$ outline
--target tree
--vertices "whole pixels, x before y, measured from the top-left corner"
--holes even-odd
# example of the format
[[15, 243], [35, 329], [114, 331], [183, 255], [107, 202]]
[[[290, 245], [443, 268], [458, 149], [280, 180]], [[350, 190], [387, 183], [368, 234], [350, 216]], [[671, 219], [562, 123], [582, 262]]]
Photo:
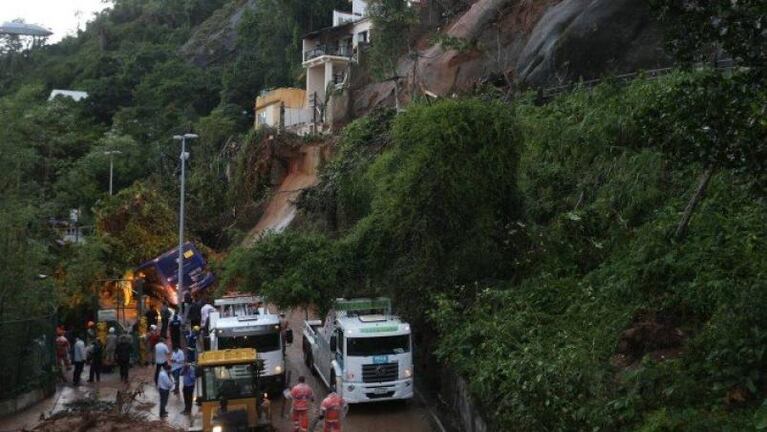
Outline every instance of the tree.
[[712, 49], [720, 49], [732, 56], [737, 63], [757, 69], [763, 69], [767, 63], [767, 1], [757, 0], [651, 0], [662, 22], [666, 25], [668, 43], [681, 60], [690, 61], [705, 59]]
[[397, 73], [397, 66], [399, 58], [404, 52], [412, 52], [411, 30], [417, 22], [417, 15], [407, 0], [370, 0], [368, 6], [368, 14], [373, 24], [372, 28], [370, 58], [372, 70], [375, 77], [382, 80], [394, 79], [396, 85]]
[[176, 245], [178, 239], [176, 230], [177, 226], [177, 214], [168, 207], [167, 200], [156, 188], [144, 183], [135, 183], [132, 187], [124, 189], [111, 199], [105, 201], [96, 211], [96, 232], [105, 244], [109, 252], [107, 259], [115, 273], [121, 274], [127, 268], [131, 268]]
[[335, 244], [325, 236], [317, 234], [288, 233], [268, 235], [252, 247], [236, 249], [223, 265], [222, 287], [235, 287], [241, 290], [262, 293], [281, 307], [317, 307], [322, 315], [329, 310], [333, 300], [343, 292], [342, 282], [343, 262]]

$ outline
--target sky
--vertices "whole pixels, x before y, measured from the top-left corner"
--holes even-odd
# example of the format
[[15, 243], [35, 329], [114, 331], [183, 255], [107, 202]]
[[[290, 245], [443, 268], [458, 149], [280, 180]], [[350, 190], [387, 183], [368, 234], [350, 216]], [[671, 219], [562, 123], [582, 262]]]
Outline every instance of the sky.
[[[38, 24], [55, 32], [49, 39], [49, 43], [56, 42], [69, 34], [73, 34], [79, 26], [84, 30], [86, 22], [92, 18], [93, 13], [108, 7], [110, 2], [105, 3], [101, 0], [0, 0], [0, 23], [13, 20], [17, 18], [21, 18], [28, 23]], [[79, 20], [76, 14], [81, 11]]]

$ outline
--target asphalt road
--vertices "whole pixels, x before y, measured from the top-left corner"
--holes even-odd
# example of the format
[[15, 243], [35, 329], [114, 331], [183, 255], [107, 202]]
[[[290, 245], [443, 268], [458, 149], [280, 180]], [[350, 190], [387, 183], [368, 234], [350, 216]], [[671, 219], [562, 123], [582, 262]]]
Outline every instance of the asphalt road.
[[[343, 425], [343, 432], [432, 432], [429, 412], [416, 399], [408, 402], [399, 401], [352, 405]], [[292, 375], [292, 385], [296, 382], [298, 375], [305, 376], [308, 384], [312, 387], [315, 393], [316, 415], [321, 400], [329, 393], [320, 379], [312, 375], [303, 362], [301, 345], [304, 316], [304, 311], [295, 310], [287, 316], [294, 333], [294, 342], [288, 349], [287, 369]], [[273, 423], [278, 431], [291, 431], [289, 403], [285, 406], [285, 417], [281, 418], [280, 413], [283, 401], [281, 397], [273, 404]], [[317, 432], [322, 430], [321, 422], [316, 428]]]

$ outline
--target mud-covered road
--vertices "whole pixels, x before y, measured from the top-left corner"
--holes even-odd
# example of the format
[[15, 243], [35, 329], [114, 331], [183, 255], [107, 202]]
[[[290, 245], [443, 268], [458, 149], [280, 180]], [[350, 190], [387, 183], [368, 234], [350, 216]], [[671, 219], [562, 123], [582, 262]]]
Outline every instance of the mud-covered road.
[[[429, 413], [416, 399], [409, 402], [384, 402], [372, 404], [359, 404], [351, 406], [343, 428], [344, 432], [431, 432]], [[313, 376], [303, 362], [301, 344], [301, 334], [304, 317], [304, 312], [296, 310], [288, 316], [290, 325], [294, 332], [294, 342], [288, 349], [288, 369], [291, 373], [293, 384], [299, 375], [303, 375], [314, 390], [316, 399], [315, 406], [319, 407], [319, 402], [327, 395], [327, 391], [320, 379]], [[282, 398], [274, 402], [273, 421], [278, 431], [292, 431], [289, 416], [289, 403], [285, 409], [285, 417], [281, 419]], [[321, 432], [321, 422], [315, 430]]]

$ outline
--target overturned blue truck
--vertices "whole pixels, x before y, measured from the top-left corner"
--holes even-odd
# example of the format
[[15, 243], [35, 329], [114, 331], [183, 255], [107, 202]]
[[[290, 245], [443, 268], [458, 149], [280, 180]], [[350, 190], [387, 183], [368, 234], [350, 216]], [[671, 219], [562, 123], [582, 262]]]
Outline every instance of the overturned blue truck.
[[[177, 305], [182, 299], [177, 298], [178, 268], [178, 247], [165, 252], [159, 256], [142, 264], [135, 269], [133, 273], [144, 280], [143, 290], [145, 294], [166, 301], [172, 305]], [[194, 296], [201, 294], [215, 283], [215, 276], [210, 270], [204, 257], [198, 248], [191, 242], [186, 242], [183, 246], [183, 291]]]

